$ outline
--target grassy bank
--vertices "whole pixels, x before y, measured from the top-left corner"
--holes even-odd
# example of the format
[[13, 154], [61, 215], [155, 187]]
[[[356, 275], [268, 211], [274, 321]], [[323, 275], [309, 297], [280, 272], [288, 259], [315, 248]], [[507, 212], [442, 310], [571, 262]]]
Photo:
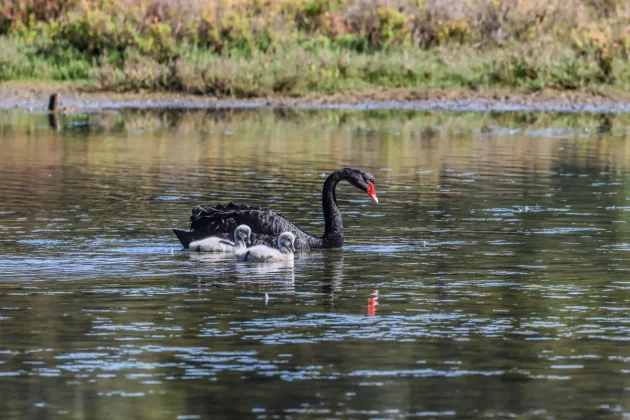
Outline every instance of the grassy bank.
[[194, 0], [5, 0], [0, 8], [0, 80], [49, 80], [82, 82], [87, 88], [130, 92], [139, 89], [241, 97], [284, 96], [366, 90], [377, 88], [428, 88], [507, 89], [530, 92], [546, 88], [595, 91], [614, 88], [630, 89], [630, 3], [620, 0], [306, 0], [220, 0], [213, 2]]

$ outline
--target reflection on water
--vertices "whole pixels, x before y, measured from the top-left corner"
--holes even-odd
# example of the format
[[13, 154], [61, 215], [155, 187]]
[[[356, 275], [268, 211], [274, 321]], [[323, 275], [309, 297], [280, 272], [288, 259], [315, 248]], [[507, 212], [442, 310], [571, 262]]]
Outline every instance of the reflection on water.
[[[630, 341], [628, 191], [629, 144], [626, 133], [630, 117], [605, 115], [497, 114], [402, 112], [226, 110], [218, 111], [130, 111], [61, 117], [51, 129], [46, 115], [0, 114], [0, 289], [0, 407], [6, 417], [97, 418], [255, 418], [552, 417], [619, 417], [630, 411], [627, 399]], [[348, 185], [339, 185], [337, 197], [344, 219], [347, 247], [296, 255], [294, 263], [244, 264], [230, 256], [183, 251], [169, 228], [186, 226], [193, 205], [244, 201], [277, 209], [310, 232], [322, 233], [321, 188], [326, 174], [345, 165], [375, 173], [379, 206]]]

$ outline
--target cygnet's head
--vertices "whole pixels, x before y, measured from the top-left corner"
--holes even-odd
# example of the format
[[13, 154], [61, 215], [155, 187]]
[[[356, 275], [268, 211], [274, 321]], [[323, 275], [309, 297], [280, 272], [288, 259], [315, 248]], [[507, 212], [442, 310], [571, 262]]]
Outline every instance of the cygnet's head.
[[296, 237], [290, 232], [283, 232], [278, 238], [278, 247], [282, 253], [286, 253], [291, 252], [291, 253], [295, 252], [294, 242]]
[[245, 245], [245, 244], [249, 245], [250, 243], [251, 228], [244, 224], [237, 226], [234, 233], [234, 240], [237, 245]]

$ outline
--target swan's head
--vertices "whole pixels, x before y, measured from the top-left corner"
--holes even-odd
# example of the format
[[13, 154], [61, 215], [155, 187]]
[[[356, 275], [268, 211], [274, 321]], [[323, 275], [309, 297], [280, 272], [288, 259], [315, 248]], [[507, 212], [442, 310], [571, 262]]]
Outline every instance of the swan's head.
[[248, 226], [243, 224], [236, 227], [234, 234], [234, 240], [237, 245], [251, 245], [250, 237], [251, 233], [251, 228]]
[[349, 183], [361, 190], [367, 192], [371, 199], [378, 205], [378, 199], [374, 188], [375, 178], [371, 173], [352, 168], [344, 168], [345, 176]]
[[293, 253], [295, 250], [294, 244], [295, 238], [294, 234], [290, 232], [283, 232], [278, 238], [278, 247], [280, 251], [285, 253], [289, 252]]

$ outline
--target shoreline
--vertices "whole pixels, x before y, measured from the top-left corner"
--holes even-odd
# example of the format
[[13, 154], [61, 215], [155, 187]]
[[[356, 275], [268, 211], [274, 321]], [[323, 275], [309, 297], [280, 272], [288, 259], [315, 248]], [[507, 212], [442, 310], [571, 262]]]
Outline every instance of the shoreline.
[[615, 92], [595, 93], [579, 91], [542, 90], [531, 93], [493, 90], [449, 89], [389, 89], [328, 94], [311, 94], [299, 97], [286, 97], [276, 96], [256, 98], [219, 98], [198, 95], [164, 92], [131, 92], [127, 93], [90, 91], [84, 91], [78, 83], [19, 82], [1, 82], [0, 87], [0, 110], [21, 112], [46, 113], [50, 94], [59, 93], [60, 113], [89, 113], [104, 110], [137, 109], [165, 109], [169, 108], [190, 109], [244, 109], [269, 108], [370, 110], [371, 109], [494, 112], [526, 112], [541, 111], [558, 112], [625, 113], [630, 112], [630, 92]]

